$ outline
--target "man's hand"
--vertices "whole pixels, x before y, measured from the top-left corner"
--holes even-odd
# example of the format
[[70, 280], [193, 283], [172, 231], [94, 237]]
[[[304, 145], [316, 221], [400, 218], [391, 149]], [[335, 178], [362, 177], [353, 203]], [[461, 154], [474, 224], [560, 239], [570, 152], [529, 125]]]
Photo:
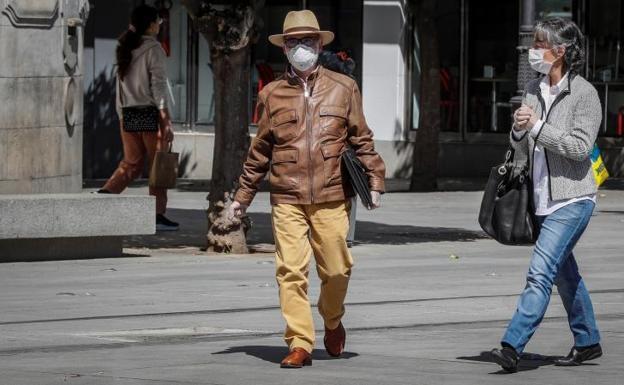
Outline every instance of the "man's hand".
[[373, 210], [380, 207], [381, 203], [381, 193], [378, 191], [371, 191], [371, 193], [370, 194], [372, 203], [372, 207], [369, 208], [369, 210]]
[[531, 130], [537, 122], [539, 118], [535, 112], [527, 105], [523, 104], [521, 107], [514, 112], [514, 130], [518, 131], [527, 130]]
[[228, 219], [240, 218], [246, 214], [246, 209], [247, 211], [248, 206], [244, 205], [237, 201], [233, 201], [228, 210]]

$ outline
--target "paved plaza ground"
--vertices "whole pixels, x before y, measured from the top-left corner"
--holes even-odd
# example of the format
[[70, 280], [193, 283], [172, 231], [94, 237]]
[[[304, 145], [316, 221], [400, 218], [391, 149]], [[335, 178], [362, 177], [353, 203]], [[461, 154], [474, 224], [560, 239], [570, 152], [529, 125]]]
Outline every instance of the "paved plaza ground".
[[[0, 273], [0, 385], [95, 384], [355, 384], [456, 384], [466, 385], [507, 384], [624, 385], [624, 191], [601, 190], [597, 210], [576, 251], [581, 271], [591, 292], [603, 339], [604, 357], [581, 367], [567, 368], [553, 367], [550, 357], [568, 354], [572, 340], [561, 302], [555, 293], [545, 320], [527, 348], [519, 373], [507, 375], [491, 362], [487, 351], [496, 347], [523, 288], [531, 247], [504, 247], [484, 237], [476, 220], [481, 192], [393, 193], [384, 195], [382, 208], [371, 213], [359, 208], [355, 246], [351, 249], [356, 263], [347, 299], [347, 352], [340, 360], [327, 357], [322, 345], [322, 322], [314, 310], [318, 332], [313, 366], [298, 370], [281, 370], [278, 363], [287, 351], [281, 337], [284, 325], [279, 311], [273, 257], [269, 252], [246, 255], [210, 255], [203, 252], [205, 228], [205, 192], [172, 191], [170, 195], [169, 216], [181, 223], [181, 232], [127, 238], [124, 258], [1, 264]], [[267, 193], [260, 193], [250, 210], [254, 225], [249, 241], [263, 249], [272, 243]], [[318, 296], [318, 280], [312, 267], [310, 296], [313, 304]], [[146, 188], [133, 188], [128, 194], [146, 194]]]

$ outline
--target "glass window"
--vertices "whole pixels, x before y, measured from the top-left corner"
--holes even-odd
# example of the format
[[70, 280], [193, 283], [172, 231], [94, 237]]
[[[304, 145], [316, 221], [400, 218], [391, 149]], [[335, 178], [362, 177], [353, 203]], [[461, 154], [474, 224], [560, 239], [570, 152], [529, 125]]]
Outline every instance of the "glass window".
[[188, 18], [187, 13], [181, 5], [177, 2], [173, 2], [173, 6], [169, 11], [169, 19], [165, 20], [161, 28], [161, 34], [159, 38], [168, 55], [167, 68], [170, 91], [170, 99], [169, 101], [170, 113], [174, 122], [186, 122], [187, 106], [186, 94], [187, 90], [187, 64]]
[[301, 4], [292, 1], [278, 0], [268, 0], [260, 12], [260, 16], [263, 22], [263, 27], [259, 32], [257, 43], [252, 46], [252, 59], [250, 94], [251, 99], [250, 124], [256, 124], [259, 116], [256, 107], [258, 93], [270, 82], [281, 75], [286, 67], [287, 61], [281, 49], [271, 44], [268, 40], [269, 35], [282, 32], [284, 18], [289, 11], [297, 10], [301, 9]]
[[198, 63], [197, 67], [198, 73], [197, 77], [198, 81], [197, 96], [198, 94], [197, 107], [197, 124], [214, 124], [215, 104], [214, 81], [211, 63], [209, 46], [206, 40], [203, 36], [199, 36], [198, 59]]
[[624, 41], [623, 15], [624, 5], [621, 0], [592, 0], [586, 2], [586, 48], [587, 55], [585, 75], [594, 85], [598, 91], [603, 108], [603, 119], [600, 136], [613, 136], [620, 137], [624, 136], [624, 78], [622, 58], [622, 52]]
[[459, 103], [460, 87], [461, 21], [461, 0], [446, 0], [436, 2], [436, 25], [438, 37], [438, 46], [440, 69], [440, 130], [444, 131], [459, 132]]
[[535, 5], [536, 7], [536, 16], [537, 20], [538, 20], [550, 17], [561, 17], [571, 19], [573, 15], [572, 10], [572, 0], [537, 0]]
[[[519, 6], [518, 0], [512, 1], [486, 0], [473, 0], [469, 2], [468, 33], [468, 97], [467, 102], [467, 132], [509, 132], [511, 125], [511, 105], [509, 101], [516, 91], [518, 30]], [[505, 15], [505, 17], [494, 17], [490, 15]]]
[[418, 129], [420, 121], [420, 101], [421, 87], [422, 67], [420, 59], [420, 43], [418, 30], [416, 26], [416, 15], [412, 19], [413, 26], [412, 33], [412, 50], [410, 59], [411, 63], [411, 120], [412, 129]]
[[[459, 117], [460, 111], [461, 59], [461, 14], [462, 0], [442, 0], [436, 2], [435, 18], [440, 77], [440, 130], [447, 132], [460, 132], [460, 127]], [[420, 116], [420, 99], [422, 71], [420, 57], [420, 39], [427, 38], [426, 31], [419, 32], [417, 23], [418, 15], [414, 15], [413, 20], [414, 27], [412, 39], [413, 45], [411, 61], [412, 73], [411, 79], [412, 127], [418, 129]]]
[[[320, 61], [324, 66], [332, 70], [346, 74], [356, 79], [359, 85], [361, 85], [361, 69], [363, 45], [362, 40], [363, 28], [362, 24], [363, 10], [363, 2], [359, 0], [342, 0], [339, 2], [328, 0], [305, 0], [306, 8], [312, 11], [317, 15], [321, 29], [333, 31], [335, 35], [335, 39], [327, 46], [323, 48], [325, 54], [321, 56]], [[341, 65], [340, 57], [344, 55], [352, 60], [356, 67]]]

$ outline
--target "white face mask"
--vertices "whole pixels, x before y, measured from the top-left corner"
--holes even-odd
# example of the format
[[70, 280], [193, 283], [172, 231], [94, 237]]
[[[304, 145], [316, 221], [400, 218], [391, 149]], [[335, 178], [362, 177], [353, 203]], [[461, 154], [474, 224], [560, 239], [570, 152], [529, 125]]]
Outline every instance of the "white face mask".
[[553, 64], [544, 60], [544, 53], [549, 49], [529, 49], [528, 61], [529, 61], [531, 68], [538, 72], [548, 76]]
[[318, 59], [318, 53], [315, 48], [309, 47], [303, 44], [299, 44], [287, 52], [287, 57], [290, 63], [298, 70], [304, 72], [312, 68], [316, 63]]

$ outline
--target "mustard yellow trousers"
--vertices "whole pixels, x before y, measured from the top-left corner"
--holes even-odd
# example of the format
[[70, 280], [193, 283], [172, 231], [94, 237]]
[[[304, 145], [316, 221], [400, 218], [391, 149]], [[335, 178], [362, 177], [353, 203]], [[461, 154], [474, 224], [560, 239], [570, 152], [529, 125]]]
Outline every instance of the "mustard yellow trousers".
[[290, 349], [300, 347], [311, 353], [314, 347], [315, 335], [311, 307], [307, 296], [309, 264], [311, 255], [315, 256], [318, 275], [321, 281], [321, 288], [318, 304], [318, 309], [327, 328], [334, 329], [338, 326], [345, 312], [344, 303], [353, 264], [353, 260], [346, 243], [346, 239], [349, 227], [349, 211], [351, 207], [349, 201], [339, 201], [326, 203], [309, 205], [277, 204], [272, 207], [272, 221], [276, 247], [276, 277], [279, 288], [279, 297], [282, 314], [286, 322], [286, 328], [284, 338]]

